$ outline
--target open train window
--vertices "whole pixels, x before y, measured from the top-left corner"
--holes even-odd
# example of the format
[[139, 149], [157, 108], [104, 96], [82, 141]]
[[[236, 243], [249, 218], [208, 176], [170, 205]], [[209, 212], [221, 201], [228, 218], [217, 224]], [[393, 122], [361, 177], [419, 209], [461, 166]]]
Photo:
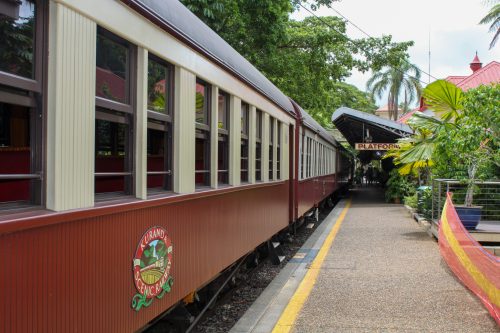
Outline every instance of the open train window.
[[47, 9], [45, 5], [39, 1], [20, 0], [5, 3], [1, 6], [0, 17], [0, 160], [0, 209], [18, 208], [28, 205], [41, 205], [43, 201], [42, 186], [42, 168], [43, 164], [42, 145], [42, 132], [44, 119], [43, 104], [43, 70], [44, 20]]
[[304, 179], [304, 173], [305, 167], [306, 167], [304, 163], [305, 147], [305, 135], [303, 134], [302, 133], [301, 148], [300, 152], [301, 156], [301, 160], [300, 175], [300, 179]]
[[277, 159], [276, 157], [277, 164], [276, 162], [277, 168], [277, 180], [280, 180], [281, 178], [281, 167], [280, 163], [281, 159], [281, 122], [278, 121], [277, 124]]
[[97, 31], [96, 60], [96, 102], [95, 143], [95, 191], [98, 200], [106, 199], [117, 194], [132, 195], [133, 188], [132, 184], [133, 170], [133, 139], [134, 117], [133, 96], [135, 77], [132, 64], [135, 64], [135, 46], [98, 26]]
[[263, 115], [262, 111], [258, 110], [257, 109], [256, 116], [256, 154], [255, 163], [256, 173], [255, 177], [256, 181], [261, 181], [262, 179], [261, 166], [262, 168], [261, 160], [262, 162], [262, 131], [263, 119]]
[[270, 181], [274, 179], [273, 177], [273, 173], [274, 169], [273, 170], [274, 163], [273, 158], [274, 154], [273, 150], [274, 142], [274, 126], [275, 122], [273, 117], [269, 117], [269, 179]]
[[249, 166], [248, 162], [249, 154], [248, 156], [249, 148], [249, 118], [250, 108], [248, 103], [242, 103], [241, 110], [241, 161], [240, 166], [241, 164], [241, 183], [245, 183], [248, 182], [248, 172], [249, 172], [248, 168]]
[[218, 184], [229, 184], [229, 95], [226, 93], [220, 90], [218, 97]]
[[152, 193], [164, 190], [168, 191], [172, 190], [172, 125], [174, 82], [174, 66], [151, 54], [150, 53], [148, 61], [148, 87], [147, 94], [148, 100], [147, 147], [147, 184], [148, 192]]
[[195, 158], [195, 182], [196, 186], [210, 186], [210, 160], [211, 156], [210, 149], [210, 96], [211, 90], [209, 85], [205, 82], [197, 78], [196, 83], [195, 117], [196, 135]]
[[306, 136], [306, 155], [305, 157], [306, 161], [305, 178], [308, 178], [310, 175], [310, 141], [309, 137]]

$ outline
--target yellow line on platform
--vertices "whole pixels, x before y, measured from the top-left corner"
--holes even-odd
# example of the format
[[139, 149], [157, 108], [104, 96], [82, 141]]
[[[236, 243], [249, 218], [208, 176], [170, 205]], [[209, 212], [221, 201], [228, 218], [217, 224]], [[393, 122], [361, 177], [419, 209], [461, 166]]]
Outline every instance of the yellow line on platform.
[[351, 204], [351, 199], [349, 199], [337, 220], [334, 226], [328, 235], [320, 249], [316, 257], [311, 264], [306, 274], [284, 311], [281, 315], [272, 332], [275, 333], [285, 333], [290, 332], [302, 307], [309, 296], [316, 281], [321, 267], [328, 252], [337, 234]]

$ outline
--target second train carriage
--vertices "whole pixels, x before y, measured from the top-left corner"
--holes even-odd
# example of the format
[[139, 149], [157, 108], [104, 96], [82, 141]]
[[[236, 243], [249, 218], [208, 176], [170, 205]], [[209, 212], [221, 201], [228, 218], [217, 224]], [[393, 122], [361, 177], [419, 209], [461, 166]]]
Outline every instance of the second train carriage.
[[[226, 268], [302, 216], [339, 187], [340, 147], [299, 106], [294, 104], [241, 56], [177, 1], [140, 0], [107, 1], [91, 0], [8, 0], [0, 6], [2, 36], [0, 75], [0, 253], [3, 261], [0, 277], [0, 331], [7, 332], [135, 331], [210, 281]], [[14, 33], [21, 33], [26, 44], [16, 49], [7, 41], [14, 38]]]

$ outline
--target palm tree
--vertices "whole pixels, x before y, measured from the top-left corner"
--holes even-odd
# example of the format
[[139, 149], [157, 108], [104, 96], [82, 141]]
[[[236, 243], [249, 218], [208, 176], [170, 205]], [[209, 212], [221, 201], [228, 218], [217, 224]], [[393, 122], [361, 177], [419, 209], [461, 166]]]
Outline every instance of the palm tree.
[[420, 82], [421, 73], [419, 68], [412, 64], [407, 62], [404, 62], [396, 67], [390, 67], [385, 71], [376, 72], [367, 82], [367, 89], [371, 94], [380, 98], [384, 92], [388, 90], [388, 96], [389, 118], [396, 120], [398, 119], [398, 108], [400, 95], [403, 95], [404, 101], [403, 100], [404, 109], [407, 109], [409, 104], [414, 101], [419, 99], [422, 89]]
[[500, 35], [500, 2], [497, 0], [492, 2], [496, 2], [496, 4], [491, 8], [489, 12], [480, 22], [480, 24], [491, 24], [489, 28], [489, 31], [494, 33], [494, 36], [490, 44], [490, 49], [494, 47]]
[[399, 139], [400, 149], [390, 150], [384, 156], [384, 158], [393, 158], [398, 170], [401, 175], [407, 175], [413, 172], [417, 172], [420, 181], [422, 171], [427, 179], [427, 183], [429, 183], [430, 172], [429, 168], [434, 164], [432, 157], [434, 152], [437, 135], [443, 129], [447, 130], [456, 127], [456, 120], [462, 116], [463, 100], [463, 92], [453, 84], [445, 80], [438, 80], [428, 85], [423, 91], [423, 95], [427, 105], [436, 112], [440, 119], [418, 112], [417, 112], [408, 120], [408, 125], [413, 129], [414, 133], [411, 137]]

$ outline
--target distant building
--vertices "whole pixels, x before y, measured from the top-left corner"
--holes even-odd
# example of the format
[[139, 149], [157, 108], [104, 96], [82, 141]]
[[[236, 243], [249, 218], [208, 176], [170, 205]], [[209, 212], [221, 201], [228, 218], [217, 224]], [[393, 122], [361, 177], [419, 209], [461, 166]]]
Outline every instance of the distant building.
[[[447, 76], [445, 79], [465, 91], [469, 89], [475, 88], [481, 85], [485, 85], [493, 83], [500, 83], [500, 63], [496, 61], [493, 61], [483, 67], [481, 62], [478, 57], [477, 52], [473, 60], [470, 64], [470, 68], [473, 72], [468, 76]], [[420, 106], [398, 118], [398, 122], [405, 123], [409, 120], [414, 113], [418, 111], [428, 115], [434, 116], [434, 112], [428, 108], [421, 97]]]
[[[389, 106], [388, 104], [381, 107], [375, 111], [375, 115], [376, 115], [382, 118], [391, 120], [390, 116], [389, 115]], [[400, 114], [402, 113], [402, 109], [398, 109], [398, 114]]]

